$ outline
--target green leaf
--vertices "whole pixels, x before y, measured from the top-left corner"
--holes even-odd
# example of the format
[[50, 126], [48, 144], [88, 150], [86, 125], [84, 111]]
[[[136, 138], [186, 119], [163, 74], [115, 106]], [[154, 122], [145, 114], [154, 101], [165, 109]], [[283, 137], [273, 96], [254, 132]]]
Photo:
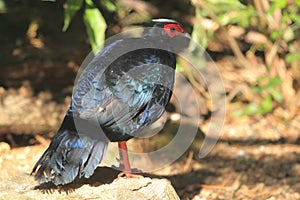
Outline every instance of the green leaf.
[[176, 71], [179, 72], [183, 72], [184, 70], [184, 68], [182, 64], [177, 62], [176, 65]]
[[271, 5], [268, 11], [269, 14], [273, 14], [276, 8], [277, 9], [281, 9], [285, 8], [287, 4], [287, 0], [272, 0], [273, 3]]
[[294, 13], [292, 13], [289, 15], [291, 20], [295, 21], [294, 22], [299, 24], [300, 22], [300, 17], [298, 13], [296, 12]]
[[231, 117], [239, 117], [245, 115], [244, 112], [245, 108], [244, 110], [243, 105], [241, 102], [236, 102], [232, 104], [236, 105], [233, 107], [237, 107], [229, 113]]
[[271, 32], [270, 37], [272, 40], [273, 41], [277, 40], [281, 35], [281, 31], [277, 30], [275, 30]]
[[6, 11], [6, 6], [5, 1], [1, 0], [0, 1], [0, 13], [5, 13]]
[[257, 79], [257, 82], [258, 86], [257, 86], [252, 89], [254, 93], [260, 93], [264, 91], [270, 91], [268, 90], [273, 89], [278, 86], [281, 85], [282, 82], [280, 78], [276, 76], [277, 77], [261, 77]]
[[208, 43], [208, 39], [204, 28], [201, 24], [201, 22], [203, 19], [201, 16], [200, 12], [200, 8], [196, 7], [195, 9], [195, 13], [196, 19], [197, 20], [193, 27], [193, 30], [191, 35], [193, 40], [194, 41], [199, 44], [200, 44], [201, 47], [206, 48]]
[[113, 12], [117, 10], [117, 6], [110, 0], [102, 0], [103, 3], [107, 9], [111, 12]]
[[257, 104], [253, 103], [249, 103], [245, 109], [243, 111], [243, 115], [252, 115], [257, 113], [259, 109], [259, 106]]
[[260, 114], [262, 115], [272, 111], [273, 107], [272, 103], [272, 99], [270, 95], [268, 95], [261, 101], [260, 106], [260, 108], [258, 113], [256, 114]]
[[205, 4], [217, 5], [215, 6], [220, 8], [218, 9], [230, 11], [228, 10], [232, 9], [238, 9], [245, 8], [245, 5], [244, 5], [237, 0], [206, 0]]
[[63, 7], [64, 7], [64, 25], [62, 29], [65, 32], [69, 26], [70, 23], [73, 17], [78, 10], [82, 7], [83, 1], [84, 0], [66, 0], [66, 1]]
[[295, 62], [296, 61], [300, 59], [300, 53], [289, 53], [288, 55], [287, 53], [285, 60], [289, 63]]
[[277, 86], [281, 85], [282, 82], [281, 79], [277, 76], [273, 77], [271, 77], [270, 76], [269, 81], [267, 85], [268, 87], [273, 88]]
[[256, 86], [252, 88], [252, 91], [257, 94], [261, 93], [262, 91], [261, 87]]
[[272, 89], [270, 92], [270, 93], [275, 101], [279, 103], [282, 103], [283, 101], [283, 97], [280, 91], [275, 89]]
[[105, 38], [105, 31], [107, 27], [106, 23], [104, 18], [100, 12], [94, 5], [93, 1], [91, 0], [86, 0], [86, 4], [87, 4], [86, 8], [84, 11], [84, 15], [83, 17], [86, 28], [87, 33], [91, 43], [92, 49], [94, 53], [95, 54], [99, 53], [98, 52], [103, 46]]
[[277, 8], [281, 9], [285, 8], [287, 4], [287, 0], [273, 0], [275, 8]]

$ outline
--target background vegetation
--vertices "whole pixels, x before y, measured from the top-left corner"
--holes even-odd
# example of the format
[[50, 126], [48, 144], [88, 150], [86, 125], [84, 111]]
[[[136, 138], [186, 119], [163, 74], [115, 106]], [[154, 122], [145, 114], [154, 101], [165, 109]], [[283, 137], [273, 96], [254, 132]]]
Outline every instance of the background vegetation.
[[[248, 115], [262, 115], [273, 111], [274, 107], [279, 104], [288, 109], [291, 113], [289, 117], [292, 117], [299, 106], [299, 66], [298, 64], [300, 57], [298, 42], [300, 23], [299, 11], [300, 1], [275, 0], [271, 1], [241, 1], [233, 0], [229, 1], [217, 0], [194, 0], [190, 2], [182, 2], [191, 8], [185, 10], [180, 14], [190, 14], [195, 15], [189, 19], [192, 26], [192, 38], [202, 46], [209, 49], [209, 43], [213, 41], [218, 36], [223, 38], [227, 44], [230, 50], [235, 56], [238, 62], [242, 67], [254, 70], [255, 67], [263, 68], [265, 72], [251, 78], [256, 81], [247, 82], [243, 90], [247, 90], [247, 98], [243, 93], [236, 102], [246, 101], [247, 104], [244, 109], [232, 113], [233, 116]], [[97, 47], [101, 46], [105, 37], [106, 22], [101, 13], [101, 9], [96, 9], [97, 2], [94, 3], [90, 0], [81, 0], [77, 1], [68, 1], [64, 4], [65, 14], [65, 18], [63, 30], [65, 31], [69, 25], [71, 19], [78, 10], [84, 7], [83, 18], [92, 47], [95, 52]], [[134, 23], [142, 23], [149, 20], [154, 17], [155, 12], [149, 12], [151, 8], [151, 4], [144, 2], [133, 1], [133, 3], [139, 3], [134, 7], [129, 7], [127, 1], [127, 12], [123, 7], [122, 2], [106, 0], [102, 2], [103, 8], [109, 12], [115, 12], [119, 22], [125, 27]], [[259, 55], [260, 60], [253, 60], [249, 55]], [[229, 100], [234, 100], [237, 94], [231, 93]], [[194, 14], [190, 11], [194, 9]], [[180, 20], [180, 16], [175, 16]]]
[[[152, 18], [163, 17], [174, 18], [183, 23], [193, 39], [210, 52], [213, 59], [217, 59], [219, 54], [226, 55], [234, 54], [236, 60], [235, 64], [237, 68], [245, 68], [252, 71], [251, 77], [246, 79], [232, 91], [228, 91], [229, 102], [242, 104], [243, 109], [233, 112], [232, 116], [251, 115], [262, 115], [273, 111], [276, 106], [282, 106], [290, 112], [289, 118], [294, 116], [299, 105], [299, 90], [300, 78], [299, 61], [300, 57], [299, 48], [299, 34], [300, 20], [299, 13], [300, 1], [282, 0], [263, 1], [211, 0], [173, 1], [169, 4], [156, 1], [146, 1], [132, 0], [128, 1], [118, 0], [95, 1], [89, 0], [66, 0], [63, 4], [53, 1], [43, 1], [34, 3], [30, 1], [5, 1], [1, 0], [0, 9], [2, 13], [2, 33], [4, 37], [12, 31], [19, 36], [13, 47], [10, 41], [10, 51], [18, 55], [16, 48], [28, 41], [36, 49], [44, 49], [43, 37], [47, 37], [52, 32], [46, 32], [47, 24], [51, 23], [63, 32], [72, 31], [76, 23], [83, 23], [86, 35], [95, 54], [102, 46], [105, 38], [126, 28], [150, 22]], [[46, 18], [33, 8], [38, 4], [43, 4], [56, 12], [60, 10], [60, 17]], [[22, 10], [18, 25], [11, 30], [3, 25], [17, 24], [13, 13], [18, 11]], [[54, 19], [56, 23], [50, 21]], [[223, 48], [220, 44], [224, 44]]]

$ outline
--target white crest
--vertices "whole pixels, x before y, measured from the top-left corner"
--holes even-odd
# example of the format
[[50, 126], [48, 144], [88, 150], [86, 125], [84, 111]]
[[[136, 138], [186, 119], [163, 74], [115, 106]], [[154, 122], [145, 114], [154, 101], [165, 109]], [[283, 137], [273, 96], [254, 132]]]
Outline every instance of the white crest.
[[179, 23], [175, 20], [169, 19], [159, 18], [161, 19], [153, 19], [152, 22], [159, 23], [177, 23], [175, 24]]

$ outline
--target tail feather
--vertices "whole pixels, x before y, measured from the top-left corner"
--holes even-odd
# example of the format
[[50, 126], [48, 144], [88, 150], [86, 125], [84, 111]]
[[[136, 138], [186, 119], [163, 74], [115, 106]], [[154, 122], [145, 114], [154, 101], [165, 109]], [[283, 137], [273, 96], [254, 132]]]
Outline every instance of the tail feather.
[[37, 162], [32, 170], [32, 174], [35, 173], [35, 179], [41, 182], [47, 182], [51, 181], [56, 185], [63, 185], [71, 182], [77, 177], [81, 178], [82, 177], [89, 178], [93, 173], [97, 166], [101, 161], [105, 153], [107, 147], [108, 141], [106, 140], [96, 140], [88, 136], [79, 136], [76, 131], [64, 129], [60, 129], [48, 148]]
[[[107, 145], [107, 141], [106, 143], [102, 141], [98, 141], [93, 147], [93, 148], [89, 156], [89, 158], [86, 162], [83, 169], [81, 171], [80, 177], [83, 176], [86, 178], [90, 177], [94, 172], [94, 171], [97, 166], [102, 160], [105, 154], [104, 152], [106, 151]], [[102, 153], [99, 153], [100, 152]]]

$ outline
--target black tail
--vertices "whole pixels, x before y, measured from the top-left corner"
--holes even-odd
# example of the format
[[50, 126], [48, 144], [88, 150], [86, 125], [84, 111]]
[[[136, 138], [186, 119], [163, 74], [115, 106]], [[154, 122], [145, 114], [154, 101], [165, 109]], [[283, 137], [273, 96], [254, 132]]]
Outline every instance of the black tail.
[[[76, 130], [73, 117], [66, 116], [61, 127], [53, 139], [50, 145], [35, 165], [31, 173], [31, 174], [35, 173], [35, 179], [41, 182], [52, 182], [56, 185], [63, 185], [72, 182], [77, 177], [83, 177], [87, 178], [91, 176], [96, 168], [103, 158], [109, 141], [105, 139], [96, 139], [87, 133], [88, 134], [78, 134], [77, 130]], [[87, 131], [93, 131], [94, 129], [88, 126]]]

